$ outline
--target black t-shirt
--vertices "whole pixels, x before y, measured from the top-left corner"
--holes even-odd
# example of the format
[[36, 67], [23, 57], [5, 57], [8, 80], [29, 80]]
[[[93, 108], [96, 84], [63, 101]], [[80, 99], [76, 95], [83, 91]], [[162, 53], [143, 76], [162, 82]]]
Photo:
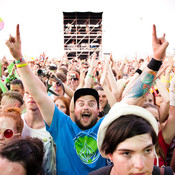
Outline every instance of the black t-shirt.
[[[106, 166], [99, 169], [88, 174], [89, 175], [110, 175], [111, 170], [113, 166], [114, 165], [109, 165], [111, 166]], [[164, 175], [173, 175], [174, 174], [171, 168], [172, 167], [165, 167], [164, 171]], [[156, 166], [155, 165], [153, 171], [152, 175], [160, 175], [160, 168]]]

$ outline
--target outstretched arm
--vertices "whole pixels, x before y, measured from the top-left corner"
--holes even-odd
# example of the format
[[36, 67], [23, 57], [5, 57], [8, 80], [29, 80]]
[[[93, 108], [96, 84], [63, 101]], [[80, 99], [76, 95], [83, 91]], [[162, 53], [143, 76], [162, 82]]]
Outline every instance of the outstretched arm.
[[116, 100], [114, 96], [108, 87], [105, 81], [107, 77], [107, 73], [109, 73], [107, 71], [109, 70], [111, 66], [110, 67], [108, 60], [107, 62], [106, 60], [105, 65], [103, 69], [102, 75], [100, 81], [100, 83], [104, 90], [108, 100], [108, 102], [111, 108], [116, 102]]
[[97, 55], [95, 52], [94, 55], [92, 57], [89, 69], [88, 70], [87, 74], [85, 78], [85, 81], [84, 88], [90, 88], [93, 86], [91, 85], [94, 77], [93, 78], [93, 73], [95, 68], [97, 65], [97, 60], [96, 59]]
[[166, 143], [169, 144], [173, 141], [172, 140], [175, 136], [175, 128], [174, 130], [175, 122], [175, 77], [171, 80], [170, 89], [170, 105], [169, 116], [167, 120], [166, 124], [162, 131], [162, 134]]
[[[45, 86], [44, 85], [37, 76], [36, 77], [29, 66], [28, 66], [26, 61], [22, 59], [20, 63], [17, 64], [17, 68], [21, 78], [22, 82], [23, 82], [26, 89], [31, 95], [34, 99], [38, 105], [39, 108], [46, 123], [50, 126], [50, 124], [51, 124], [54, 112], [54, 107], [55, 109], [54, 103], [51, 99], [47, 94], [47, 91]], [[6, 44], [8, 47], [12, 56], [16, 59], [14, 60], [19, 60], [23, 57], [21, 49], [21, 40], [20, 38], [19, 23], [16, 28], [16, 37], [12, 37], [10, 34], [9, 40], [7, 40]]]
[[129, 80], [128, 84], [127, 84], [125, 89], [124, 90], [123, 95], [122, 93], [122, 98], [124, 98], [127, 93], [128, 95], [128, 91], [129, 92], [132, 87], [133, 89], [133, 85], [140, 75], [144, 70], [146, 67], [148, 63], [146, 60], [144, 62], [139, 69], [137, 69], [135, 73]]
[[165, 86], [161, 81], [162, 80], [158, 79], [156, 81], [156, 85], [159, 91], [159, 93], [163, 99], [164, 100], [160, 103], [159, 110], [159, 115], [160, 113], [159, 122], [161, 123], [165, 122], [165, 121], [167, 118], [169, 111], [169, 107], [170, 107], [169, 103], [170, 101], [169, 97], [169, 93]]
[[155, 58], [151, 60], [148, 65], [143, 72], [136, 81], [133, 85], [133, 86], [130, 90], [122, 100], [122, 102], [124, 102], [130, 104], [134, 104], [136, 105], [142, 96], [146, 94], [151, 87], [152, 84], [155, 79], [157, 72], [161, 66], [162, 60], [164, 56], [169, 43], [165, 40], [165, 33], [161, 38], [157, 38], [156, 30], [156, 26], [154, 25], [153, 24], [152, 40], [153, 56]]

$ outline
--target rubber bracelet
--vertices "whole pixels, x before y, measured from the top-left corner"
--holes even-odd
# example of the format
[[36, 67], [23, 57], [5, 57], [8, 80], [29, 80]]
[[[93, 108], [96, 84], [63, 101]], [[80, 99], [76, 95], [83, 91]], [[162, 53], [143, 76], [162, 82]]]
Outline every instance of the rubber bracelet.
[[147, 67], [152, 70], [154, 71], [158, 71], [162, 64], [162, 61], [155, 60], [153, 57], [149, 63], [148, 63]]
[[127, 86], [123, 84], [121, 85], [125, 88]]
[[24, 63], [26, 64], [22, 64], [16, 65], [18, 69], [19, 68], [24, 67], [28, 65], [28, 63]]
[[24, 58], [23, 57], [18, 60], [14, 62], [17, 64], [18, 64], [22, 62], [23, 60], [24, 62]]
[[142, 71], [141, 69], [138, 69], [134, 72], [136, 73], [136, 71], [139, 75], [143, 72]]
[[87, 75], [91, 77], [92, 77], [93, 81], [96, 82], [96, 80], [94, 76], [90, 74]]

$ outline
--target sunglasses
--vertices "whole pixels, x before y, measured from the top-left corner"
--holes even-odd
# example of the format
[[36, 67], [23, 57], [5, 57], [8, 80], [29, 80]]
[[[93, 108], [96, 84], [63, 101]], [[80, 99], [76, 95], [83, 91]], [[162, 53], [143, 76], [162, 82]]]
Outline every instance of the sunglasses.
[[0, 132], [1, 133], [3, 133], [3, 136], [8, 139], [12, 138], [14, 136], [20, 135], [20, 133], [14, 134], [13, 130], [11, 129], [6, 129], [2, 132]]
[[57, 86], [61, 86], [61, 83], [57, 82], [56, 84]]
[[75, 80], [74, 81], [78, 80], [78, 78], [71, 78], [71, 80]]

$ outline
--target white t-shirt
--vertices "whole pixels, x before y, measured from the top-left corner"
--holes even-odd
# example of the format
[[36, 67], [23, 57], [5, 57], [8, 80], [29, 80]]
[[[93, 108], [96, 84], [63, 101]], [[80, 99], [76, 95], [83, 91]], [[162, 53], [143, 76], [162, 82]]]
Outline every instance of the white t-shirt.
[[28, 136], [32, 137], [36, 137], [42, 140], [44, 144], [45, 152], [43, 164], [44, 172], [45, 170], [45, 175], [55, 175], [56, 173], [56, 155], [54, 146], [54, 142], [52, 137], [48, 131], [47, 132], [45, 127], [44, 127], [40, 129], [36, 129], [30, 128], [27, 124], [25, 120], [25, 113], [21, 116], [24, 122], [24, 125], [22, 133], [22, 138], [24, 138]]

